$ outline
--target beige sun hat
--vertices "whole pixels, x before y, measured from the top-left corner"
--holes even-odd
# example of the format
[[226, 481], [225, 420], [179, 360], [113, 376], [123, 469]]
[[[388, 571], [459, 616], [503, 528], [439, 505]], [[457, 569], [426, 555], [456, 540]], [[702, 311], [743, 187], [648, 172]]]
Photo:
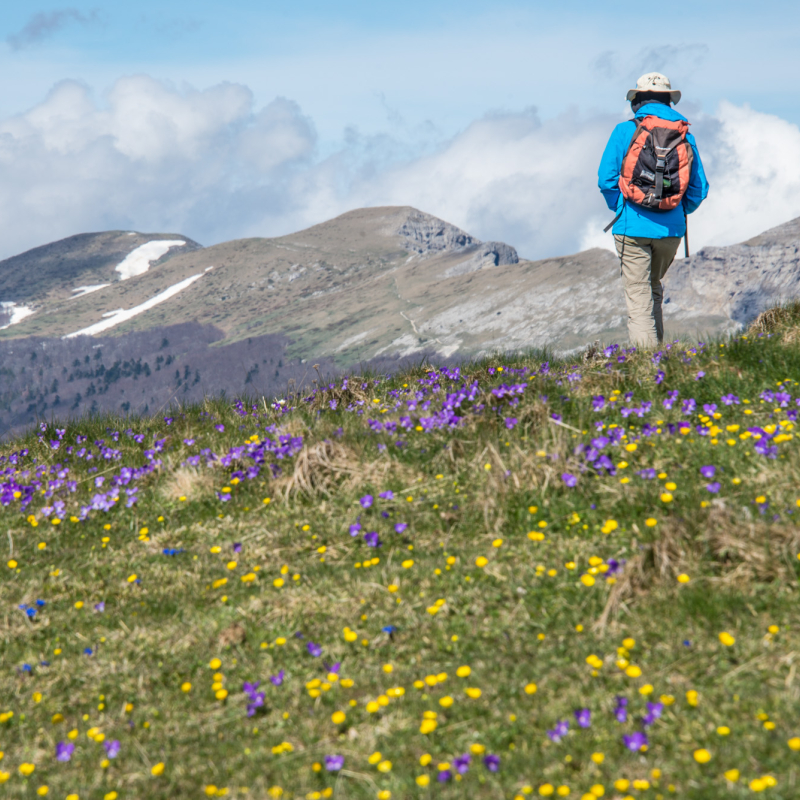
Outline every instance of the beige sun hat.
[[669, 80], [666, 76], [657, 72], [650, 72], [640, 77], [637, 81], [636, 88], [628, 90], [626, 98], [630, 103], [639, 92], [656, 92], [669, 93], [671, 102], [676, 105], [682, 96], [680, 90], [673, 90]]

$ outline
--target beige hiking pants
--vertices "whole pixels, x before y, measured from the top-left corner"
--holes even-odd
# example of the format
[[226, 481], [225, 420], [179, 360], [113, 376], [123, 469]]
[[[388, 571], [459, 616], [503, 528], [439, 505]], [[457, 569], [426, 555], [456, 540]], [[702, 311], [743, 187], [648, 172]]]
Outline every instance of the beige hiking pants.
[[621, 262], [621, 271], [628, 314], [628, 332], [631, 343], [638, 347], [656, 347], [663, 339], [662, 305], [663, 289], [661, 282], [672, 263], [680, 241], [680, 237], [650, 238], [614, 235], [615, 243]]

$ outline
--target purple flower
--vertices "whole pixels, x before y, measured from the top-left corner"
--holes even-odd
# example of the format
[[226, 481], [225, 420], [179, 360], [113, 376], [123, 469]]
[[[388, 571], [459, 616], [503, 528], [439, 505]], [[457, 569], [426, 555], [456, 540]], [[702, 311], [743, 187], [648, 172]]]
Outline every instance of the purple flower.
[[717, 409], [717, 405], [712, 403], [713, 404], [704, 404], [703, 406], [703, 410], [704, 410], [706, 414], [712, 415], [716, 410]]
[[599, 436], [591, 440], [592, 446], [599, 450], [601, 450], [609, 444], [610, 440], [608, 437], [603, 436]]
[[552, 741], [557, 743], [568, 733], [569, 727], [569, 722], [565, 720], [561, 721], [557, 721], [553, 730], [548, 730], [547, 735]]
[[642, 747], [648, 746], [648, 738], [645, 733], [637, 731], [629, 735], [623, 735], [623, 743], [628, 749], [634, 752], [640, 751]]
[[491, 772], [498, 772], [500, 765], [500, 759], [498, 755], [493, 754], [489, 754], [484, 757], [483, 762], [486, 768]]
[[623, 723], [627, 721], [627, 709], [628, 699], [621, 696], [616, 696], [616, 705], [614, 711], [615, 717], [618, 722]]
[[661, 384], [665, 378], [665, 373], [663, 370], [659, 370], [656, 375], [654, 380], [656, 384]]
[[589, 728], [591, 725], [591, 712], [589, 708], [585, 708], [574, 711], [574, 715], [578, 724], [582, 728]]
[[605, 399], [603, 395], [592, 396], [592, 409], [596, 412], [600, 411], [604, 408], [605, 404]]
[[713, 482], [708, 484], [704, 487], [711, 493], [714, 494], [718, 493], [722, 485], [718, 482]]
[[364, 534], [364, 539], [367, 545], [373, 548], [377, 548], [382, 546], [378, 533], [373, 531]]
[[183, 439], [183, 441], [187, 446], [191, 446], [195, 443], [195, 439], [191, 438], [187, 438]]
[[327, 755], [324, 760], [326, 769], [330, 772], [337, 772], [343, 768], [345, 759], [343, 755]]
[[576, 477], [569, 473], [563, 473], [561, 476], [562, 480], [567, 487], [572, 488], [576, 486], [578, 481]]
[[373, 499], [374, 499], [372, 495], [366, 495], [360, 498], [359, 502], [364, 509], [371, 507], [373, 503]]
[[327, 662], [323, 662], [323, 664], [328, 673], [338, 674], [340, 670], [341, 666], [341, 662], [337, 662], [334, 664], [330, 664]]
[[642, 721], [645, 726], [652, 725], [659, 717], [660, 719], [664, 706], [661, 702], [653, 703], [648, 702], [647, 705], [648, 712]]
[[721, 402], [728, 406], [738, 404], [740, 404], [740, 399], [736, 395], [728, 394], [721, 397]]
[[407, 523], [401, 522], [400, 522], [396, 524], [394, 528], [396, 533], [400, 534], [404, 532], [407, 528], [408, 527]]
[[700, 468], [701, 475], [706, 478], [710, 479], [714, 477], [716, 471], [716, 467], [712, 465], [705, 465]]
[[437, 780], [442, 783], [448, 782], [452, 777], [452, 773], [448, 770], [443, 770], [438, 772]]
[[307, 649], [311, 656], [316, 657], [321, 656], [322, 652], [322, 647], [314, 642], [309, 641], [307, 644]]
[[349, 527], [349, 532], [352, 537], [357, 536], [361, 530], [361, 526], [360, 523], [356, 522]]
[[239, 542], [234, 542], [232, 546], [234, 552], [239, 554], [242, 550], [242, 544]]
[[699, 370], [701, 371], [698, 371], [695, 377], [695, 380], [698, 381], [702, 379], [705, 375], [705, 371]]
[[625, 558], [624, 560], [618, 561], [613, 558], [607, 560], [608, 569], [606, 575], [609, 576], [613, 575], [618, 572], [621, 571], [626, 562]]
[[467, 773], [469, 769], [471, 761], [471, 756], [466, 753], [455, 758], [453, 764], [456, 772], [462, 775]]
[[379, 494], [380, 499], [392, 500], [394, 497], [393, 493], [390, 489]]
[[103, 744], [107, 754], [107, 757], [110, 759], [116, 758], [119, 753], [121, 749], [121, 745], [119, 740], [113, 740], [111, 741], [104, 741]]
[[683, 401], [682, 408], [682, 413], [687, 415], [693, 413], [696, 408], [696, 402], [692, 397]]
[[59, 742], [56, 746], [56, 759], [61, 762], [68, 762], [70, 760], [75, 748], [74, 744], [70, 742]]
[[218, 432], [224, 432], [225, 429], [224, 424], [218, 424], [214, 426]]
[[105, 610], [105, 601], [101, 601], [96, 604], [93, 606], [95, 612], [99, 613], [103, 613]]
[[510, 430], [514, 428], [518, 423], [518, 419], [513, 417], [507, 417], [504, 421], [505, 427]]
[[276, 686], [281, 686], [284, 680], [285, 674], [285, 670], [280, 670], [278, 674], [270, 677], [271, 683]]

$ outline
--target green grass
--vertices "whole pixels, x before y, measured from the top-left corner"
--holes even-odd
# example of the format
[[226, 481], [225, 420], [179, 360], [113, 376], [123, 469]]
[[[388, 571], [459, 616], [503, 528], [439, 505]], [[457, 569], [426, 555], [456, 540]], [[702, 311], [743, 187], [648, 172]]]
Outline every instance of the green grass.
[[[786, 800], [800, 796], [800, 755], [787, 742], [800, 734], [797, 676], [800, 452], [788, 415], [800, 391], [799, 313], [791, 309], [769, 322], [770, 332], [690, 350], [676, 344], [657, 367], [645, 353], [583, 363], [551, 360], [548, 375], [514, 374], [540, 369], [541, 355], [497, 358], [464, 366], [458, 382], [445, 378], [410, 411], [406, 403], [432, 376], [422, 367], [391, 378], [354, 379], [319, 391], [312, 401], [289, 396], [285, 414], [258, 399], [254, 416], [219, 400], [171, 413], [173, 418], [71, 420], [58, 450], [51, 449], [57, 426], [3, 446], [0, 456], [28, 448], [15, 469], [0, 461], [0, 481], [29, 485], [37, 465], [68, 466], [77, 491], [59, 488], [51, 498], [38, 492], [22, 514], [19, 498], [0, 508], [6, 552], [0, 578], [2, 669], [0, 715], [0, 796], [67, 798], [183, 798], [213, 796], [264, 798], [508, 798], [544, 795], [619, 798], [741, 798], [760, 790]], [[266, 463], [257, 477], [231, 481], [232, 472], [254, 464], [181, 466], [205, 447], [220, 455], [265, 432], [265, 424], [304, 440], [299, 454]], [[79, 512], [122, 466], [141, 467], [154, 439], [165, 439], [159, 467], [139, 481], [138, 503], [126, 509], [124, 491], [111, 511]], [[458, 427], [416, 431], [418, 419], [438, 412], [445, 394], [476, 381], [479, 389]], [[627, 438], [608, 448], [617, 474], [595, 475], [575, 448], [621, 426]], [[659, 697], [665, 703], [661, 717], [647, 727], [648, 749], [632, 753], [622, 741]], [[773, 424], [781, 439], [775, 459], [758, 454], [746, 428]], [[440, 784], [437, 765], [472, 751], [469, 771]], [[265, 704], [248, 718], [244, 681], [261, 681]], [[514, 408], [490, 392], [502, 383], [528, 383]], [[413, 429], [373, 433], [366, 420], [395, 421], [412, 416]], [[789, 409], [758, 399], [765, 390], [791, 393]], [[58, 525], [40, 510], [60, 497], [66, 504]], [[616, 392], [621, 399], [594, 412], [591, 397]], [[556, 743], [547, 736], [558, 720], [569, 720], [569, 733]], [[719, 492], [708, 492], [703, 465], [715, 465]], [[121, 451], [119, 460], [102, 460], [95, 439]], [[54, 758], [59, 741], [76, 745], [69, 763]], [[637, 407], [652, 401], [650, 412], [625, 418], [614, 407]], [[628, 722], [614, 720], [618, 696], [628, 698]], [[102, 738], [121, 742], [120, 755], [107, 761]], [[326, 754], [345, 756], [341, 772], [325, 770]], [[591, 709], [591, 728], [579, 728], [573, 712]], [[377, 531], [383, 546], [370, 549], [362, 535]], [[45, 600], [32, 619], [17, 607]], [[421, 733], [425, 712], [435, 713], [435, 729]], [[672, 410], [661, 404], [671, 389], [681, 393]], [[501, 758], [496, 773], [482, 763], [488, 753]], [[718, 426], [718, 435], [698, 435], [696, 425]], [[338, 676], [329, 676], [323, 662], [342, 662]], [[683, 414], [681, 401], [696, 398], [697, 410]], [[88, 463], [76, 453], [89, 445], [96, 457]], [[609, 581], [609, 560], [626, 563]], [[739, 406], [719, 402], [729, 392], [741, 398]], [[704, 414], [702, 405], [714, 402], [720, 418]], [[308, 654], [309, 641], [323, 647], [320, 658]], [[647, 480], [636, 473], [650, 467], [659, 475]], [[564, 483], [565, 472], [579, 478], [574, 489]], [[706, 764], [694, 759], [700, 749], [712, 756]], [[690, 421], [686, 434], [667, 427]], [[145, 433], [141, 445], [123, 432]], [[281, 687], [268, 679], [285, 669]], [[581, 381], [566, 380], [577, 364]], [[360, 517], [360, 535], [348, 532]]]

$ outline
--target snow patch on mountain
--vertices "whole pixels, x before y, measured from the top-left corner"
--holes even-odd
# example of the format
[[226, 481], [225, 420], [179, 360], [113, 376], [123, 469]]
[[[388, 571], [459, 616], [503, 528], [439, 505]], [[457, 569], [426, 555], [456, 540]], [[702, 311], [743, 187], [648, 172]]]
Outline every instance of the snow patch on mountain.
[[73, 288], [73, 296], [69, 299], [74, 299], [110, 286], [112, 284], [106, 283], [101, 284], [81, 286]]
[[153, 262], [164, 256], [172, 247], [184, 246], [186, 242], [182, 240], [154, 240], [140, 246], [127, 255], [125, 259], [114, 268], [120, 275], [120, 280], [125, 280], [146, 273]]
[[0, 330], [4, 330], [13, 325], [18, 323], [35, 312], [28, 306], [18, 305], [13, 302], [0, 302], [0, 321], [7, 320], [5, 325], [0, 326]]
[[143, 303], [126, 310], [120, 309], [103, 314], [104, 319], [99, 322], [73, 333], [65, 335], [63, 339], [71, 338], [83, 335], [94, 335], [102, 332], [145, 312], [176, 295], [200, 278], [211, 268], [207, 268], [203, 273], [197, 274], [169, 287]]

